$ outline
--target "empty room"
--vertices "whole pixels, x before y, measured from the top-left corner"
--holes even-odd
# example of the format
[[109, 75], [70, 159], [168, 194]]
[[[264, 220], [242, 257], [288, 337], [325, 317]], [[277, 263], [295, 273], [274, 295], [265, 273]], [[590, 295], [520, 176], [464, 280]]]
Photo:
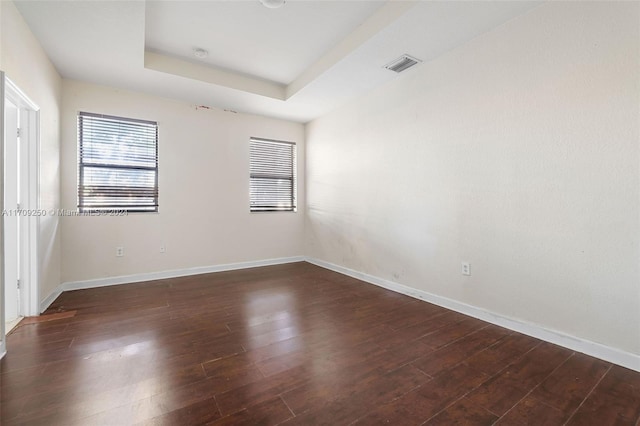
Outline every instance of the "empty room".
[[5, 425], [440, 425], [640, 425], [640, 1], [602, 1], [202, 0], [198, 1], [2, 0], [0, 6], [1, 179], [0, 264], [0, 424]]

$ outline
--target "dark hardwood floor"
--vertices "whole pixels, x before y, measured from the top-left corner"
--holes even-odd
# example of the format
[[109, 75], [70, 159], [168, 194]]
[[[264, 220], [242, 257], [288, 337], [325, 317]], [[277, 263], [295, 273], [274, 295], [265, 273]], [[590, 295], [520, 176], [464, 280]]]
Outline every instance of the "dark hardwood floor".
[[1, 362], [0, 408], [2, 425], [125, 425], [138, 424], [177, 425], [355, 424], [442, 425], [638, 425], [640, 416], [640, 374], [636, 372], [520, 334], [305, 263], [292, 264], [69, 292], [62, 294], [44, 315], [60, 314], [20, 325], [7, 337], [8, 353]]

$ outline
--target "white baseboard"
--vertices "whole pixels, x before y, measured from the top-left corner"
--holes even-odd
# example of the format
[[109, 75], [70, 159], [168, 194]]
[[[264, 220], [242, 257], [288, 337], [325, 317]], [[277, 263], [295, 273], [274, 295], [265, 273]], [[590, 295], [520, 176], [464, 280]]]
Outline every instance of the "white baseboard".
[[3, 338], [3, 340], [0, 340], [0, 361], [6, 354], [6, 342]]
[[318, 259], [306, 257], [306, 261], [316, 265], [387, 289], [392, 291], [416, 298], [511, 330], [537, 338], [579, 352], [640, 372], [640, 355], [631, 353], [543, 327], [539, 325], [508, 317], [451, 299], [439, 296], [420, 290], [344, 267]]
[[[397, 283], [314, 258], [300, 256], [281, 258], [172, 270], [81, 281], [67, 282], [60, 285], [40, 303], [40, 308], [43, 313], [59, 295], [66, 291], [115, 285], [218, 272], [305, 261], [330, 270], [409, 296], [500, 326], [601, 359], [635, 370], [640, 372], [640, 355], [635, 354], [577, 337], [573, 336], [535, 324], [512, 318], [451, 299], [433, 294]], [[4, 341], [0, 345], [0, 359], [2, 355]]]
[[51, 305], [55, 299], [61, 295], [63, 291], [62, 289], [63, 285], [58, 285], [45, 299], [40, 302], [40, 313], [44, 312]]
[[306, 260], [303, 256], [290, 257], [251, 261], [217, 265], [163, 271], [130, 275], [87, 280], [81, 281], [65, 282], [60, 285], [40, 303], [40, 312], [44, 312], [49, 307], [53, 301], [65, 291], [93, 288], [116, 285], [172, 278], [210, 273], [252, 268], [266, 266], [298, 262]]

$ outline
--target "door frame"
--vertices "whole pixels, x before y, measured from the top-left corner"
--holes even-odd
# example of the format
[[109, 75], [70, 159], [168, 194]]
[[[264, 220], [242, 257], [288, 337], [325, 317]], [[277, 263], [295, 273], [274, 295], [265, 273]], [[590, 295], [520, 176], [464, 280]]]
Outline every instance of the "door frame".
[[[0, 71], [0, 92], [1, 100], [0, 114], [1, 119], [0, 136], [2, 141], [0, 152], [0, 173], [4, 177], [4, 148], [5, 144], [4, 135], [5, 128], [4, 117], [5, 99], [9, 100], [20, 109], [20, 144], [19, 148], [21, 161], [20, 174], [20, 188], [21, 210], [29, 212], [29, 214], [21, 216], [19, 233], [21, 256], [20, 274], [21, 284], [19, 291], [20, 295], [20, 314], [24, 316], [36, 316], [40, 314], [39, 297], [39, 238], [40, 214], [46, 214], [40, 209], [39, 184], [39, 165], [40, 137], [39, 133], [40, 109], [24, 92]], [[6, 352], [4, 302], [4, 280], [4, 238], [0, 238], [0, 264], [2, 272], [0, 276], [0, 305], [3, 309], [0, 318], [0, 357]], [[4, 211], [4, 178], [0, 190], [0, 206]], [[4, 235], [4, 221], [0, 220], [0, 235]]]

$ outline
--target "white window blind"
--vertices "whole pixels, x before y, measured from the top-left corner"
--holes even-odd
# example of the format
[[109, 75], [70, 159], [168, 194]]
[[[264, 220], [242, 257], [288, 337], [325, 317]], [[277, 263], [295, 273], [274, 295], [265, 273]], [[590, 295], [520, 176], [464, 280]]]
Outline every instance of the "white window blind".
[[81, 112], [78, 116], [79, 162], [78, 206], [80, 212], [115, 210], [123, 210], [129, 212], [158, 212], [158, 127], [156, 122]]
[[296, 211], [296, 143], [254, 138], [250, 138], [250, 211], [255, 212], [278, 211]]

